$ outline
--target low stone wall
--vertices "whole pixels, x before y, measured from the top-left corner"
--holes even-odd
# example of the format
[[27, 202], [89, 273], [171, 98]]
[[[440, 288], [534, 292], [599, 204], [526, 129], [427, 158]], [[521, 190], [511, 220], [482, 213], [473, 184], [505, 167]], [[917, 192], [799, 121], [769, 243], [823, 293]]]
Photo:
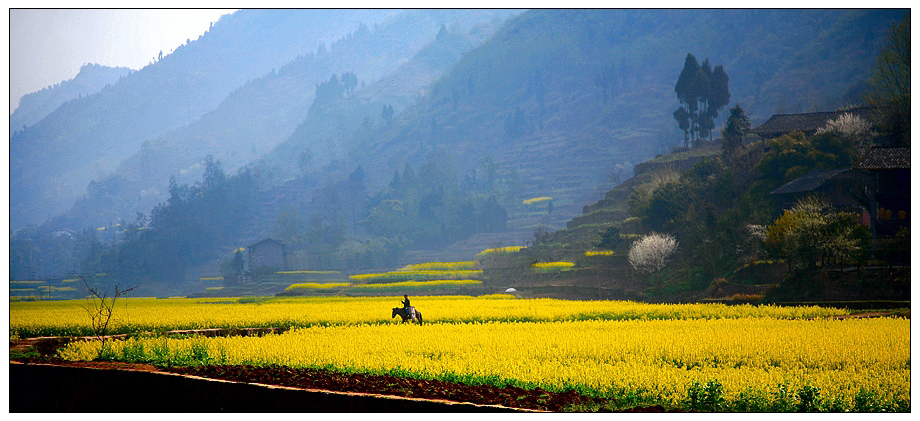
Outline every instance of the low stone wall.
[[459, 412], [514, 412], [511, 408], [375, 395], [309, 390], [222, 381], [166, 373], [69, 367], [61, 366], [10, 363], [9, 412], [99, 412], [149, 413], [204, 412], [388, 412], [412, 413]]

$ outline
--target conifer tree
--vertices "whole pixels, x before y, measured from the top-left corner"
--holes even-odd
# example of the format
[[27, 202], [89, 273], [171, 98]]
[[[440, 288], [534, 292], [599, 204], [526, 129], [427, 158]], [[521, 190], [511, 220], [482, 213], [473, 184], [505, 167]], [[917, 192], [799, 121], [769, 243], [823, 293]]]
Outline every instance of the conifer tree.
[[707, 136], [711, 138], [711, 133], [715, 126], [714, 121], [718, 114], [719, 110], [729, 103], [728, 77], [722, 65], [711, 68], [707, 57], [701, 65], [694, 56], [688, 53], [685, 63], [675, 86], [675, 91], [682, 106], [672, 114], [685, 134], [685, 147], [689, 147], [691, 140], [694, 144], [700, 139]]

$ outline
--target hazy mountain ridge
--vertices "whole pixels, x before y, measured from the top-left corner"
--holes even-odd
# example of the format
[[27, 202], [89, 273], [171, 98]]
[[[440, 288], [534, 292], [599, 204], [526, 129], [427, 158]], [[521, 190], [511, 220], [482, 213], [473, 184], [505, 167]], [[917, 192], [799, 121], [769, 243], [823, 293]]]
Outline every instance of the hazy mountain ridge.
[[[325, 121], [304, 122], [313, 101], [316, 86], [336, 73], [354, 72], [363, 86], [389, 74], [400, 64], [418, 69], [423, 66], [409, 59], [429, 41], [446, 25], [464, 27], [490, 20], [497, 11], [442, 11], [413, 11], [395, 14], [371, 30], [364, 26], [329, 46], [302, 56], [259, 78], [251, 80], [231, 93], [218, 107], [185, 126], [169, 132], [157, 139], [148, 140], [111, 175], [97, 178], [91, 183], [86, 197], [80, 200], [67, 215], [69, 225], [107, 224], [122, 218], [131, 219], [136, 212], [145, 212], [164, 199], [170, 177], [176, 177], [177, 181], [190, 183], [198, 179], [203, 168], [201, 163], [208, 154], [220, 160], [224, 169], [232, 171], [252, 161], [286, 138], [300, 125], [312, 135], [345, 129], [347, 122], [336, 123], [330, 129]], [[427, 84], [443, 70], [429, 69], [435, 75], [400, 73], [402, 85]], [[343, 108], [341, 114], [356, 125], [367, 115], [379, 117], [379, 109], [371, 113]], [[404, 86], [389, 92], [395, 95]], [[391, 98], [398, 103], [405, 99]]]
[[109, 67], [91, 63], [82, 66], [75, 77], [21, 97], [19, 104], [10, 116], [10, 136], [26, 127], [39, 121], [66, 102], [78, 98], [96, 93], [130, 73], [131, 69], [124, 67]]
[[[451, 164], [461, 175], [474, 172], [483, 158], [491, 156], [502, 170], [521, 179], [520, 198], [553, 196], [553, 212], [517, 203], [510, 206], [509, 232], [496, 242], [519, 244], [526, 242], [536, 226], [559, 228], [582, 212], [582, 206], [602, 198], [617, 168], [622, 168], [621, 177], [629, 177], [631, 166], [679, 145], [682, 136], [672, 115], [678, 104], [673, 86], [688, 51], [717, 64], [738, 63], [728, 68], [732, 100], [748, 108], [756, 124], [776, 111], [791, 112], [831, 108], [848, 103], [871, 70], [882, 35], [903, 11], [776, 11], [757, 21], [757, 11], [530, 11], [513, 20], [485, 44], [465, 56], [420, 103], [407, 109], [392, 125], [379, 128], [370, 138], [377, 139], [350, 168], [360, 165], [366, 170], [369, 190], [384, 188], [393, 173], [409, 163], [416, 166], [431, 160]], [[763, 68], [742, 64], [757, 48], [741, 49], [735, 39], [747, 37], [764, 48], [764, 57], [756, 57], [773, 65]], [[691, 36], [710, 21], [740, 21], [734, 32]], [[608, 72], [614, 68], [611, 97], [605, 102], [594, 78]], [[769, 49], [769, 41], [783, 46]]]
[[196, 41], [187, 43], [157, 62], [131, 74], [96, 94], [68, 102], [37, 123], [13, 135], [10, 141], [11, 165], [11, 227], [15, 229], [29, 223], [37, 223], [66, 209], [82, 194], [90, 180], [114, 169], [120, 161], [136, 151], [142, 142], [188, 122], [212, 109], [232, 91], [247, 81], [259, 77], [330, 38], [337, 39], [351, 31], [361, 22], [372, 23], [381, 20], [391, 12], [383, 10], [331, 10], [271, 12], [263, 10], [243, 10], [224, 17]]
[[[407, 162], [424, 161], [429, 156], [447, 155], [468, 172], [485, 155], [494, 155], [498, 164], [518, 172], [527, 187], [522, 195], [555, 196], [553, 182], [571, 180], [572, 190], [557, 198], [557, 212], [572, 213], [559, 222], [579, 214], [588, 196], [595, 194], [615, 164], [634, 164], [676, 145], [682, 137], [671, 114], [678, 104], [672, 89], [687, 51], [714, 63], [740, 63], [750, 50], [733, 50], [731, 40], [743, 34], [749, 38], [783, 37], [773, 41], [788, 47], [768, 52], [763, 61], [780, 63], [762, 78], [766, 81], [758, 86], [744, 76], [753, 73], [748, 66], [727, 67], [733, 98], [750, 108], [753, 119], [766, 119], [784, 97], [797, 99], [798, 82], [785, 80], [784, 69], [797, 69], [805, 84], [827, 76], [825, 60], [817, 70], [807, 66], [815, 51], [836, 53], [877, 49], [877, 44], [866, 46], [863, 37], [838, 40], [835, 50], [827, 50], [825, 37], [845, 35], [851, 24], [837, 24], [838, 20], [858, 21], [880, 35], [897, 16], [897, 11], [787, 11], [774, 13], [755, 27], [749, 26], [758, 11], [601, 11], [542, 10], [528, 12], [510, 22], [486, 44], [467, 54], [433, 89], [433, 93], [400, 117], [400, 121], [375, 136], [380, 139], [364, 164], [392, 156], [385, 169], [367, 179], [381, 182]], [[846, 88], [868, 74], [875, 54], [866, 53], [862, 61], [846, 71], [845, 77], [813, 83], [808, 93], [833, 101], [846, 93]], [[715, 37], [689, 35], [707, 22], [735, 19], [743, 22], [737, 33], [727, 32]], [[616, 91], [607, 104], [600, 100], [600, 90], [592, 80], [611, 65], [616, 68]], [[520, 115], [520, 127], [507, 126]], [[808, 28], [795, 31], [804, 21]]]
[[[609, 176], [619, 167], [625, 180], [633, 165], [681, 144], [684, 137], [672, 115], [679, 105], [673, 88], [687, 53], [726, 67], [733, 103], [741, 103], [756, 124], [776, 111], [790, 112], [830, 109], [848, 102], [872, 69], [884, 32], [904, 11], [861, 10], [535, 10], [518, 15], [478, 47], [467, 52], [436, 82], [393, 103], [397, 112], [386, 124], [380, 111], [390, 98], [375, 92], [373, 84], [320, 105], [287, 140], [251, 168], [272, 176], [272, 183], [290, 182], [264, 193], [246, 240], [270, 236], [285, 203], [294, 203], [313, 212], [348, 213], [328, 206], [327, 197], [361, 168], [368, 197], [388, 187], [396, 171], [428, 165], [449, 168], [464, 181], [480, 182], [484, 159], [491, 157], [499, 174], [521, 181], [517, 201], [508, 204], [508, 233], [487, 233], [468, 240], [471, 246], [453, 245], [453, 253], [469, 258], [472, 245], [490, 241], [519, 245], [531, 239], [535, 227], [558, 228], [582, 212], [582, 206], [599, 200], [612, 183]], [[342, 223], [360, 238], [361, 215], [353, 211]], [[550, 195], [554, 209], [551, 215], [545, 200], [536, 206], [522, 204], [520, 199]], [[377, 82], [407, 94], [396, 73]], [[314, 163], [298, 168], [304, 146], [314, 147]], [[239, 93], [269, 94], [256, 82]], [[319, 151], [325, 145], [339, 149], [325, 157]], [[150, 147], [167, 148], [167, 140], [150, 141]], [[93, 188], [104, 190], [110, 186], [98, 182]], [[104, 200], [92, 206], [106, 208]], [[208, 141], [221, 142], [221, 135]]]

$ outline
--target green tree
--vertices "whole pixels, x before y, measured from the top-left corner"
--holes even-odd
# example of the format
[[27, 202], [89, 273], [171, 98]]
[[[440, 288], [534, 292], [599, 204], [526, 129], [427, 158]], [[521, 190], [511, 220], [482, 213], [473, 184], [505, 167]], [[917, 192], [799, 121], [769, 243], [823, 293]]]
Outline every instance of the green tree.
[[397, 200], [384, 200], [371, 209], [367, 222], [368, 227], [371, 232], [384, 237], [391, 237], [404, 232], [403, 225], [406, 217], [402, 202]]
[[712, 131], [715, 126], [714, 121], [720, 110], [729, 104], [730, 97], [729, 86], [729, 78], [722, 65], [718, 65], [713, 70], [709, 76], [709, 89], [707, 93], [707, 100], [706, 111], [704, 114], [706, 122], [705, 127], [712, 141]]
[[867, 99], [869, 103], [876, 106], [883, 107], [883, 125], [893, 144], [898, 145], [910, 145], [910, 16], [908, 12], [903, 19], [891, 28], [888, 37], [888, 43], [880, 53], [877, 59], [876, 67], [870, 81], [872, 89], [869, 93]]
[[341, 77], [342, 83], [342, 87], [344, 92], [349, 94], [354, 91], [358, 84], [358, 79], [356, 75], [352, 72], [344, 72]]
[[303, 220], [295, 207], [291, 206], [285, 206], [279, 213], [273, 230], [273, 234], [275, 238], [288, 244], [302, 242], [305, 230]]
[[674, 118], [678, 121], [679, 127], [684, 133], [684, 146], [689, 147], [690, 131], [691, 126], [690, 119], [691, 115], [690, 114], [685, 107], [679, 107], [673, 114]]
[[858, 223], [859, 215], [855, 213], [837, 212], [825, 201], [819, 197], [811, 196], [800, 200], [790, 209], [786, 210], [766, 231], [765, 246], [771, 255], [785, 259], [791, 270], [806, 271], [826, 267], [833, 264], [852, 264], [864, 261], [867, 255], [869, 230]]
[[394, 109], [393, 107], [390, 103], [389, 105], [385, 105], [382, 110], [381, 115], [382, 118], [388, 125], [392, 123], [392, 119], [394, 115]]
[[694, 56], [688, 53], [684, 66], [675, 85], [675, 92], [682, 106], [672, 114], [685, 134], [685, 147], [689, 147], [691, 139], [694, 143], [702, 138], [710, 137], [715, 126], [714, 121], [721, 109], [729, 103], [730, 95], [728, 85], [728, 76], [721, 65], [711, 68], [707, 57], [701, 65]]
[[686, 117], [686, 123], [688, 128], [685, 132], [685, 147], [689, 147], [690, 141], [695, 139], [697, 117], [699, 109], [699, 103], [705, 92], [706, 86], [703, 82], [704, 77], [698, 61], [693, 55], [688, 53], [684, 66], [679, 76], [675, 86], [675, 91], [679, 101], [682, 105], [674, 115], [681, 127], [685, 127], [683, 118]]
[[751, 129], [751, 124], [743, 108], [737, 104], [729, 110], [729, 116], [726, 122], [726, 126], [722, 132], [722, 153], [723, 157], [727, 162], [732, 160], [739, 150], [743, 145], [743, 138]]

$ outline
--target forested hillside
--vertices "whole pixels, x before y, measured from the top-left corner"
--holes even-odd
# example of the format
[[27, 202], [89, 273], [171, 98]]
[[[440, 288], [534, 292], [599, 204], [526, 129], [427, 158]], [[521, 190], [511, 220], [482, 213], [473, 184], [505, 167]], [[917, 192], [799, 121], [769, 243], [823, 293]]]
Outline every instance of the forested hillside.
[[[679, 105], [673, 88], [688, 51], [716, 65], [725, 65], [732, 102], [749, 104], [751, 119], [761, 121], [778, 108], [788, 111], [820, 109], [853, 101], [851, 90], [863, 86], [887, 27], [899, 14], [893, 11], [775, 11], [761, 15], [753, 11], [597, 11], [530, 11], [513, 20], [482, 46], [466, 55], [422, 100], [367, 137], [376, 140], [360, 149], [364, 155], [344, 170], [349, 171], [360, 164], [367, 173], [368, 190], [379, 189], [408, 164], [418, 166], [430, 162], [449, 164], [460, 177], [477, 176], [483, 162], [491, 158], [498, 172], [521, 182], [516, 203], [509, 203], [509, 227], [516, 232], [492, 241], [517, 242], [543, 223], [555, 228], [580, 213], [582, 206], [599, 198], [616, 167], [625, 168], [624, 176], [634, 164], [679, 145], [683, 136], [671, 114]], [[524, 206], [521, 200], [536, 197], [552, 197], [552, 216], [544, 203]], [[729, 25], [717, 34], [707, 29], [711, 21], [738, 21], [747, 25]], [[826, 61], [839, 57], [841, 69], [829, 76]], [[798, 77], [787, 77], [792, 70]]]
[[[214, 111], [184, 128], [153, 139], [121, 166], [118, 175], [93, 184], [88, 198], [72, 215], [31, 233], [84, 229], [67, 225], [110, 208], [129, 213], [131, 195], [161, 197], [168, 190], [175, 205], [197, 199], [173, 193], [201, 187], [204, 155], [215, 155], [208, 165], [257, 184], [261, 191], [245, 198], [247, 211], [220, 243], [200, 242], [211, 249], [182, 264], [191, 271], [217, 270], [214, 261], [231, 258], [231, 251], [263, 237], [277, 237], [302, 246], [298, 269], [356, 269], [397, 265], [408, 254], [464, 259], [483, 246], [521, 244], [534, 240], [534, 233], [559, 229], [617, 182], [628, 178], [634, 165], [683, 145], [684, 134], [673, 115], [680, 104], [674, 89], [689, 52], [712, 67], [721, 66], [728, 78], [729, 102], [741, 104], [755, 124], [778, 112], [826, 110], [860, 100], [886, 32], [903, 10], [533, 10], [518, 15], [499, 27], [501, 19], [481, 15], [481, 25], [432, 26], [431, 39], [401, 59], [406, 63], [383, 74], [370, 75], [378, 61], [361, 62], [337, 51], [378, 52], [374, 35], [387, 34], [387, 25], [361, 30], [327, 50], [325, 61], [319, 52], [275, 68], [229, 95]], [[217, 195], [212, 208], [199, 207], [197, 219], [238, 199]], [[71, 267], [78, 271], [86, 251], [71, 247]], [[138, 190], [137, 180], [157, 178], [158, 190]], [[172, 170], [140, 170], [156, 162], [168, 162]], [[139, 237], [154, 240], [157, 227], [151, 224]], [[60, 236], [33, 248], [54, 250]], [[115, 259], [119, 236], [113, 235], [109, 257]], [[728, 110], [715, 117], [716, 138]], [[173, 187], [162, 187], [169, 175], [177, 178]], [[249, 160], [246, 170], [238, 175], [232, 171]], [[17, 244], [23, 244], [28, 234], [16, 234]], [[170, 207], [168, 201], [159, 207], [163, 216]], [[257, 161], [246, 157], [265, 152]]]
[[[861, 81], [869, 87], [862, 100], [874, 107], [842, 107], [832, 112], [785, 115], [792, 124], [777, 132], [753, 127], [742, 106], [733, 106], [719, 143], [662, 155], [636, 166], [636, 175], [607, 192], [602, 200], [585, 207], [583, 213], [556, 232], [536, 234], [530, 246], [517, 252], [483, 259], [483, 267], [491, 281], [524, 289], [546, 287], [553, 292], [645, 301], [682, 301], [715, 300], [739, 303], [772, 303], [804, 300], [886, 306], [910, 299], [909, 159], [909, 113], [902, 108], [909, 94], [909, 51], [905, 48], [909, 34], [909, 14], [892, 24], [871, 76]], [[567, 273], [540, 273], [532, 262], [566, 263]]]
[[276, 13], [266, 10], [243, 10], [223, 18], [196, 41], [189, 41], [158, 61], [135, 72], [98, 93], [67, 102], [40, 121], [13, 135], [10, 140], [11, 228], [18, 229], [27, 224], [37, 224], [66, 210], [82, 195], [91, 180], [116, 168], [121, 161], [137, 151], [143, 142], [189, 122], [214, 108], [232, 91], [248, 80], [260, 77], [325, 42], [331, 42], [354, 30], [361, 22], [372, 24], [384, 18], [390, 12], [383, 10], [305, 10]]
[[[298, 126], [308, 127], [314, 143], [310, 153], [318, 164], [330, 160], [325, 154], [335, 146], [318, 146], [316, 142], [327, 141], [336, 134], [342, 136], [358, 129], [363, 118], [380, 118], [380, 110], [369, 111], [368, 106], [337, 109], [333, 115], [309, 113], [320, 85], [327, 85], [329, 77], [347, 74], [353, 77], [353, 86], [348, 86], [348, 104], [356, 105], [369, 95], [379, 95], [361, 88], [384, 77], [392, 77], [397, 68], [417, 67], [430, 54], [423, 54], [416, 61], [411, 58], [434, 38], [445, 24], [464, 29], [508, 12], [440, 10], [436, 11], [411, 11], [393, 16], [372, 30], [364, 26], [328, 46], [303, 55], [259, 78], [251, 80], [235, 90], [213, 110], [186, 125], [146, 141], [111, 173], [94, 179], [88, 187], [86, 197], [78, 201], [61, 223], [68, 226], [103, 225], [144, 212], [166, 198], [170, 178], [175, 177], [179, 182], [192, 183], [202, 175], [204, 158], [211, 156], [221, 162], [225, 170], [232, 171], [255, 160], [292, 134]], [[441, 60], [427, 71], [433, 74], [411, 74], [406, 71], [397, 72], [400, 84], [391, 84], [388, 101], [402, 107], [453, 61]], [[291, 173], [282, 171], [276, 175], [263, 171], [264, 183], [291, 178]], [[466, 41], [457, 54], [470, 49], [481, 41], [481, 37]], [[321, 96], [320, 102], [330, 100]]]

